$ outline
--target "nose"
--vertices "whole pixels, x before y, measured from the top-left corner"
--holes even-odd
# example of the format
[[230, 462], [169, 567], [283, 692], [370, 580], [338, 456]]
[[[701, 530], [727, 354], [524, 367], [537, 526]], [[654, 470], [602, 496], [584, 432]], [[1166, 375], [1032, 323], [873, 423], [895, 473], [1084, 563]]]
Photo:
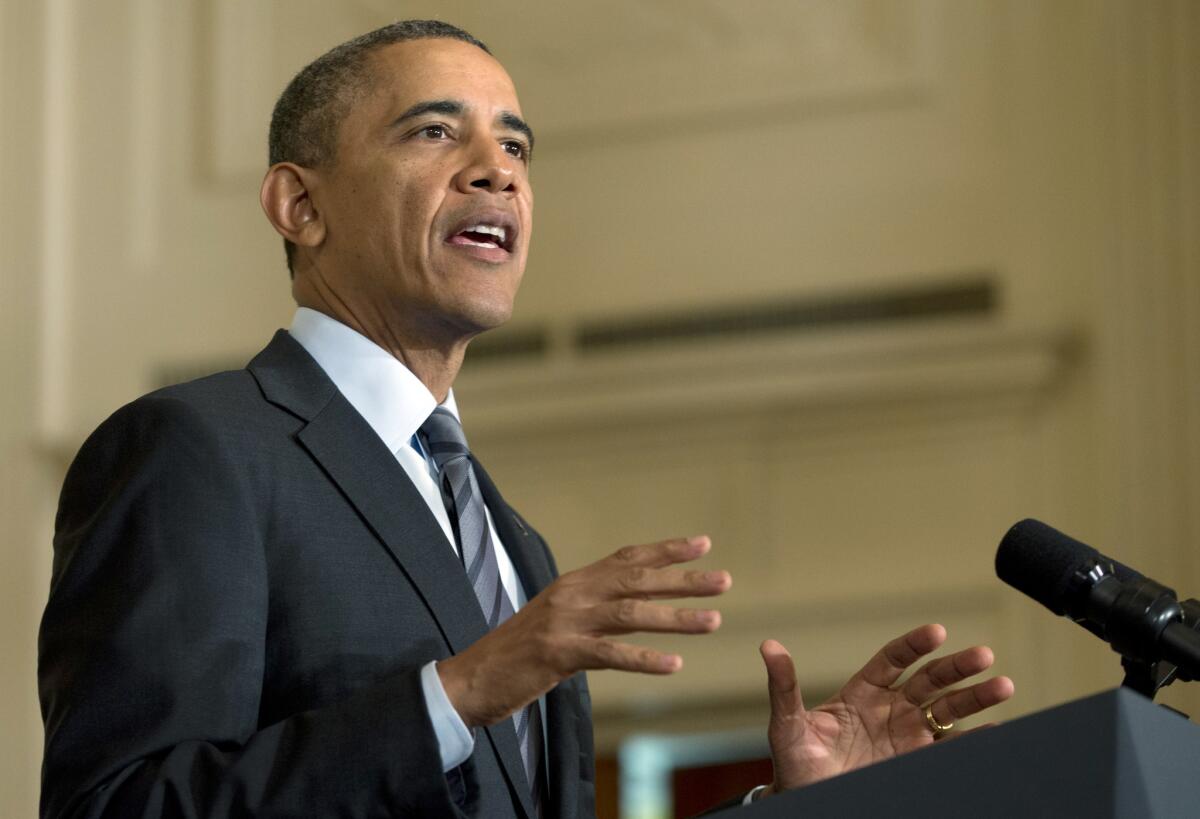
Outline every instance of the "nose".
[[519, 182], [514, 164], [520, 161], [505, 151], [502, 145], [490, 138], [477, 141], [472, 147], [466, 165], [456, 174], [454, 182], [456, 188], [463, 193], [474, 193], [483, 191], [510, 196], [517, 194]]

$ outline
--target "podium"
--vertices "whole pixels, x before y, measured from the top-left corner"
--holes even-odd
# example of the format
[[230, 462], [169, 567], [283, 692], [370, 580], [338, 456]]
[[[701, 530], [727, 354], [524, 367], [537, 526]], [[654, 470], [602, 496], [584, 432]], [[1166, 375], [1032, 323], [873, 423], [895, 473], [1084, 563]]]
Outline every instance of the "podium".
[[991, 729], [941, 743], [739, 809], [723, 811], [715, 816], [748, 819], [850, 817], [884, 817], [1018, 819], [1081, 817], [1088, 819], [1180, 819], [1200, 816], [1200, 727], [1134, 692], [1116, 689], [1030, 715]]

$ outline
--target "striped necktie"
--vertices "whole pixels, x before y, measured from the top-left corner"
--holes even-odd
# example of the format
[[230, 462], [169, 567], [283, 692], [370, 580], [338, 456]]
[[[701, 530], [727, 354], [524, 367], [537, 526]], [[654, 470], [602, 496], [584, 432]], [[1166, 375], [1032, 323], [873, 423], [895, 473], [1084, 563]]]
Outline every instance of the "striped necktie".
[[[489, 628], [494, 628], [511, 616], [515, 609], [501, 581], [495, 550], [487, 520], [485, 508], [462, 427], [458, 419], [444, 407], [438, 406], [420, 428], [427, 449], [437, 467], [450, 515], [456, 520], [461, 558]], [[535, 701], [514, 715], [513, 719], [527, 776], [531, 786], [534, 803], [540, 815], [542, 780], [540, 774], [543, 742], [539, 702]]]

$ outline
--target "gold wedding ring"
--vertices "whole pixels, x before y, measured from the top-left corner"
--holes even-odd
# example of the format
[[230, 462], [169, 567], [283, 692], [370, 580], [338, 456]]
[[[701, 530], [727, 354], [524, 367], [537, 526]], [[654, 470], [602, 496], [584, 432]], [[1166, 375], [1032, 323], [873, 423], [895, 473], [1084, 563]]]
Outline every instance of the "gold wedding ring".
[[932, 702], [925, 706], [924, 711], [925, 720], [935, 738], [953, 729], [954, 725], [953, 720], [946, 724], [939, 723], [932, 713]]

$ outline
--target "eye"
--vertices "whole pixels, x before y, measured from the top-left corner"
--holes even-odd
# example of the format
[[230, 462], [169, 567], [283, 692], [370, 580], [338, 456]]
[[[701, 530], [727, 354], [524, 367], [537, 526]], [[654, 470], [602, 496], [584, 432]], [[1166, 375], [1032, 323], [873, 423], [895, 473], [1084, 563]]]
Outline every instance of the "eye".
[[527, 161], [529, 157], [529, 151], [527, 146], [523, 143], [517, 140], [507, 140], [501, 143], [505, 152], [516, 158]]
[[440, 140], [448, 137], [448, 132], [446, 127], [440, 124], [430, 124], [422, 127], [417, 133], [420, 136], [435, 140]]

